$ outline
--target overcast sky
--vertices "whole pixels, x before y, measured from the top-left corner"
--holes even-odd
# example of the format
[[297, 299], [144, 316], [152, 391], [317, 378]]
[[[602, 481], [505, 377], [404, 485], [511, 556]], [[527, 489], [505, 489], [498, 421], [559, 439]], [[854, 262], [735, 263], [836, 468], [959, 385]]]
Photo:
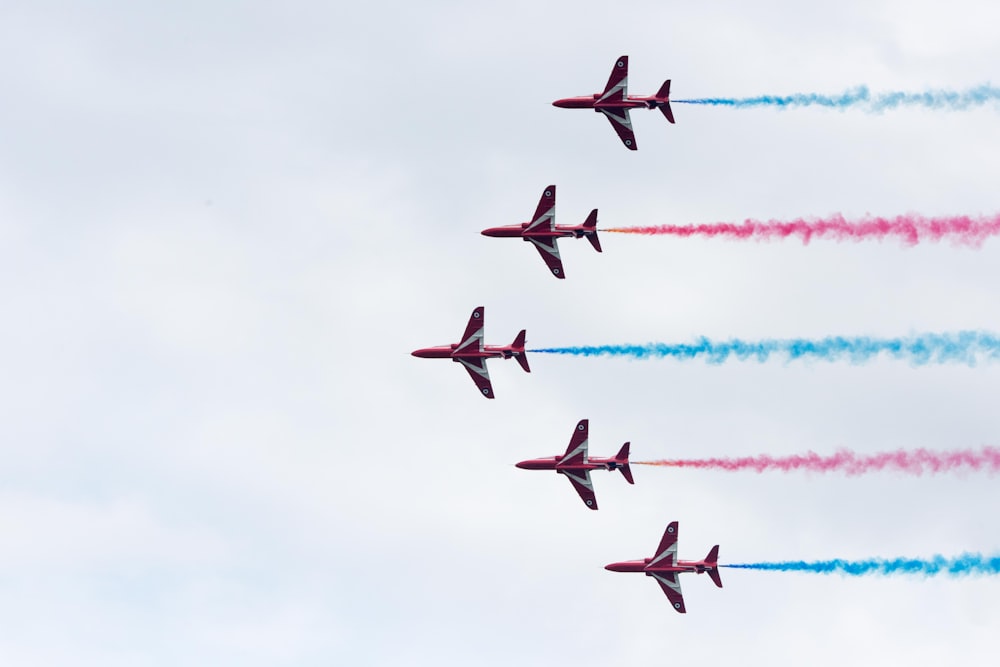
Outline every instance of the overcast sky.
[[651, 94], [669, 77], [675, 98], [841, 91], [864, 83], [874, 91], [958, 88], [1000, 80], [995, 2], [850, 1], [834, 3], [531, 2], [491, 3], [38, 2], [0, 4], [0, 350], [0, 662], [6, 665], [222, 665], [995, 664], [1000, 645], [1000, 580], [864, 578], [726, 570], [721, 591], [700, 575], [681, 578], [688, 614], [677, 615], [650, 578], [604, 571], [607, 562], [652, 556], [666, 523], [679, 520], [681, 558], [698, 559], [719, 542], [723, 562], [1000, 551], [996, 479], [982, 473], [916, 478], [887, 473], [859, 478], [636, 468], [634, 488], [616, 474], [593, 474], [601, 511], [588, 512], [564, 479], [511, 464], [564, 451], [577, 420], [589, 417], [591, 454], [607, 456], [629, 439], [636, 459], [911, 448], [952, 449], [998, 444], [1000, 364], [913, 367], [905, 362], [690, 362], [532, 356], [530, 376], [511, 362], [490, 362], [496, 401], [484, 400], [457, 364], [410, 357], [415, 348], [457, 341], [474, 306], [486, 306], [486, 342], [506, 345], [522, 327], [533, 347], [724, 338], [904, 334], [965, 329], [1000, 331], [1000, 240], [973, 249], [941, 244], [752, 242], [603, 235], [600, 256], [581, 240], [560, 243], [568, 279], [556, 281], [527, 243], [479, 236], [480, 229], [527, 220], [546, 184], [558, 184], [557, 222], [578, 224], [596, 206], [602, 227], [825, 215], [986, 214], [1000, 211], [1000, 110], [994, 105], [968, 111], [744, 110], [675, 105], [676, 126], [655, 112], [632, 112], [639, 152], [628, 152], [596, 113], [552, 108], [553, 99], [601, 91], [617, 55], [630, 55], [630, 93]]

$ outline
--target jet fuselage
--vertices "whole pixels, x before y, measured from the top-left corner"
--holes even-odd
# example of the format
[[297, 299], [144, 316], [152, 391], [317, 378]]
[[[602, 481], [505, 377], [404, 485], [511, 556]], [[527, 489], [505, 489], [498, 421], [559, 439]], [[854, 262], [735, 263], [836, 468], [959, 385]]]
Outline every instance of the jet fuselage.
[[612, 563], [605, 566], [606, 570], [617, 572], [642, 572], [651, 577], [654, 572], [659, 573], [671, 572], [680, 573], [704, 573], [716, 568], [717, 564], [709, 564], [704, 561], [688, 561], [678, 560], [675, 565], [665, 564], [657, 564], [650, 566], [651, 557], [640, 560], [634, 560]]
[[493, 346], [485, 345], [481, 351], [456, 352], [457, 344], [424, 348], [413, 351], [412, 356], [423, 358], [450, 358], [456, 361], [460, 359], [483, 359], [498, 358], [509, 359], [524, 353], [522, 348], [516, 348], [512, 346]]
[[561, 456], [554, 456], [535, 459], [524, 460], [514, 465], [519, 468], [530, 470], [554, 470], [558, 472], [565, 471], [575, 471], [604, 470], [614, 471], [622, 466], [622, 461], [612, 458], [589, 458], [586, 463], [578, 463], [560, 464]]
[[490, 237], [515, 238], [519, 237], [526, 241], [532, 238], [582, 238], [591, 230], [585, 229], [583, 225], [572, 226], [568, 225], [556, 225], [552, 231], [545, 229], [541, 230], [525, 231], [530, 224], [526, 222], [518, 225], [509, 225], [490, 228], [483, 230], [480, 234]]
[[617, 99], [601, 100], [601, 94], [592, 94], [594, 95], [565, 98], [554, 101], [553, 106], [563, 108], [592, 109], [596, 111], [603, 109], [621, 109], [644, 108], [653, 109], [668, 103], [668, 99], [655, 96], [629, 96], [624, 99]]

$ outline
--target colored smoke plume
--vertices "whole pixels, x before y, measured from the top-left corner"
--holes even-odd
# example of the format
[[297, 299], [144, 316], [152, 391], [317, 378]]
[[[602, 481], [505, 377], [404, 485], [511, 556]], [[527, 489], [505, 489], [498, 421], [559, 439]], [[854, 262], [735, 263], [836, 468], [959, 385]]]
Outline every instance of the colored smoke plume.
[[717, 223], [690, 225], [663, 225], [608, 228], [601, 231], [618, 233], [652, 235], [667, 235], [679, 237], [721, 237], [733, 239], [765, 241], [798, 236], [805, 245], [815, 238], [842, 241], [883, 240], [887, 238], [899, 239], [903, 244], [912, 246], [924, 241], [936, 242], [946, 238], [957, 245], [978, 247], [989, 237], [1000, 234], [1000, 214], [979, 217], [959, 216], [925, 218], [918, 215], [904, 215], [891, 218], [867, 217], [856, 220], [847, 220], [840, 213], [826, 218], [810, 219], [801, 218], [789, 221], [768, 221], [746, 220], [741, 223]]
[[995, 334], [986, 332], [963, 331], [955, 333], [933, 334], [927, 333], [895, 338], [857, 337], [829, 337], [818, 339], [766, 339], [755, 341], [736, 339], [716, 342], [703, 337], [690, 344], [676, 344], [660, 343], [559, 347], [534, 349], [529, 352], [581, 356], [611, 356], [644, 359], [669, 357], [683, 360], [703, 358], [710, 364], [721, 364], [732, 359], [765, 362], [773, 355], [781, 356], [788, 360], [813, 359], [828, 361], [846, 360], [852, 363], [866, 362], [880, 355], [907, 361], [916, 366], [934, 363], [962, 363], [973, 367], [981, 359], [995, 359], [1000, 357], [1000, 338]]
[[641, 465], [736, 471], [751, 471], [759, 473], [770, 471], [788, 472], [802, 470], [821, 473], [840, 472], [853, 476], [883, 471], [893, 471], [919, 476], [926, 472], [932, 474], [959, 471], [984, 471], [992, 473], [1000, 471], [1000, 449], [993, 447], [984, 447], [978, 450], [968, 449], [949, 452], [935, 452], [924, 449], [866, 454], [861, 454], [844, 449], [830, 456], [821, 456], [813, 452], [802, 455], [778, 456], [763, 455], [749, 457], [689, 459], [669, 459], [646, 461], [633, 461], [633, 465]]
[[777, 571], [796, 571], [826, 574], [839, 574], [851, 576], [908, 574], [928, 576], [944, 575], [954, 577], [984, 575], [994, 575], [1000, 573], [1000, 555], [984, 556], [978, 553], [964, 553], [956, 557], [946, 558], [940, 555], [936, 555], [928, 559], [917, 559], [903, 558], [889, 559], [877, 558], [861, 560], [849, 560], [837, 559], [821, 561], [792, 561], [766, 562], [720, 565], [720, 567]]
[[988, 83], [961, 90], [930, 90], [918, 93], [897, 91], [872, 94], [866, 86], [859, 86], [838, 95], [828, 95], [816, 93], [801, 93], [781, 96], [777, 95], [766, 95], [739, 98], [724, 97], [671, 100], [674, 104], [690, 104], [733, 107], [732, 108], [774, 107], [783, 108], [809, 106], [818, 106], [843, 110], [855, 108], [872, 113], [877, 113], [902, 107], [920, 107], [939, 110], [964, 110], [1000, 100], [1000, 89]]

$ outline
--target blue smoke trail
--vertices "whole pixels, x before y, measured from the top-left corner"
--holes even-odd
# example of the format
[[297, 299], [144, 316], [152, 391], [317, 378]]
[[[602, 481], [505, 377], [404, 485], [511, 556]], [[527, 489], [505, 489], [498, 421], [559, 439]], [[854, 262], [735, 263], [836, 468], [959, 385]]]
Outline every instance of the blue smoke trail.
[[768, 562], [720, 565], [720, 567], [777, 571], [798, 571], [825, 574], [836, 573], [851, 576], [909, 574], [928, 576], [946, 575], [951, 577], [1000, 574], [1000, 555], [985, 557], [978, 553], [964, 553], [959, 556], [950, 558], [936, 555], [929, 559], [910, 559], [906, 558], [886, 559], [878, 558], [854, 561], [838, 559], [811, 562], [799, 561]]
[[994, 359], [1000, 358], [1000, 338], [995, 334], [984, 332], [963, 331], [955, 333], [935, 334], [928, 333], [898, 338], [850, 337], [830, 337], [819, 339], [765, 339], [757, 341], [746, 341], [739, 339], [717, 342], [704, 337], [691, 344], [650, 343], [643, 345], [612, 345], [561, 347], [534, 349], [529, 352], [583, 356], [623, 356], [639, 359], [670, 357], [683, 360], [703, 357], [710, 364], [721, 364], [733, 357], [739, 360], [767, 361], [771, 355], [784, 355], [788, 360], [809, 359], [832, 361], [845, 359], [853, 363], [863, 363], [883, 353], [894, 359], [904, 359], [917, 366], [932, 363], [963, 363], [973, 367], [981, 358]]
[[934, 109], [962, 110], [1000, 100], [1000, 89], [989, 84], [984, 84], [960, 91], [932, 90], [920, 93], [898, 92], [887, 92], [873, 95], [866, 86], [858, 86], [839, 95], [826, 95], [814, 93], [803, 93], [784, 96], [766, 95], [742, 98], [702, 98], [671, 101], [675, 103], [726, 106], [737, 108], [772, 106], [783, 108], [802, 106], [819, 106], [841, 109], [856, 107], [871, 112], [880, 112], [901, 107], [922, 107]]

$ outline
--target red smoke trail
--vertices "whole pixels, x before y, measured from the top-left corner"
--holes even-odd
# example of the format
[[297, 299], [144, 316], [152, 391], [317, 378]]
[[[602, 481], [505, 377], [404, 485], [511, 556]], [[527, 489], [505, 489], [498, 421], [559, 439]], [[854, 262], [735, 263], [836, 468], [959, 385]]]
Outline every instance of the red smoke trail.
[[898, 238], [906, 245], [915, 245], [923, 241], [937, 241], [948, 239], [957, 245], [980, 246], [986, 238], [1000, 234], [1000, 214], [989, 216], [956, 216], [927, 218], [914, 214], [898, 216], [892, 218], [868, 217], [853, 221], [845, 219], [840, 213], [827, 218], [809, 219], [801, 218], [790, 221], [758, 221], [748, 219], [741, 223], [717, 223], [693, 225], [667, 225], [609, 228], [601, 231], [631, 234], [717, 237], [764, 240], [781, 239], [799, 235], [805, 245], [814, 239], [851, 240]]
[[779, 457], [764, 455], [753, 457], [690, 459], [669, 459], [649, 461], [634, 461], [632, 464], [736, 471], [751, 470], [759, 473], [772, 470], [787, 472], [795, 470], [805, 470], [815, 472], [843, 472], [851, 476], [887, 470], [917, 475], [927, 472], [932, 474], [963, 470], [984, 471], [992, 473], [1000, 471], [1000, 449], [986, 446], [978, 450], [960, 450], [952, 452], [936, 452], [923, 449], [869, 454], [860, 454], [844, 449], [831, 456], [821, 456], [813, 452], [802, 455]]

